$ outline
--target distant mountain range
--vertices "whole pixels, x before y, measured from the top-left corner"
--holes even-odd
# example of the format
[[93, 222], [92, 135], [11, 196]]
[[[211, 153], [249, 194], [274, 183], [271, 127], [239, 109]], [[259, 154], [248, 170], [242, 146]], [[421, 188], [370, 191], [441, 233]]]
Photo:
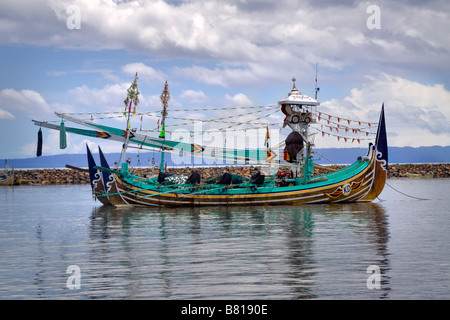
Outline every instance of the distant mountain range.
[[[389, 147], [389, 163], [450, 163], [450, 146], [444, 147], [437, 146], [416, 148], [408, 147]], [[8, 166], [18, 169], [23, 168], [63, 168], [68, 164], [79, 167], [87, 167], [87, 161], [86, 154], [63, 154], [59, 155], [45, 156], [31, 158], [19, 159], [7, 159]], [[326, 159], [329, 159], [336, 164], [349, 164], [354, 162], [360, 156], [367, 154], [367, 148], [326, 148], [317, 150], [315, 163], [320, 164], [333, 164]], [[127, 154], [127, 158], [131, 158], [131, 166], [151, 166], [153, 161], [155, 166], [159, 166], [160, 160], [159, 153], [153, 152], [139, 153], [141, 154], [131, 153]], [[186, 166], [191, 166], [194, 160], [194, 166], [228, 165], [224, 163], [211, 164], [211, 159], [202, 162], [201, 158], [190, 159], [191, 162], [186, 161]], [[115, 162], [120, 160], [120, 153], [104, 154], [111, 167], [115, 166]], [[165, 157], [168, 167], [175, 166], [169, 153]], [[4, 159], [0, 164], [0, 168], [6, 168]], [[98, 154], [93, 154], [98, 164]], [[227, 164], [232, 166], [232, 163]]]

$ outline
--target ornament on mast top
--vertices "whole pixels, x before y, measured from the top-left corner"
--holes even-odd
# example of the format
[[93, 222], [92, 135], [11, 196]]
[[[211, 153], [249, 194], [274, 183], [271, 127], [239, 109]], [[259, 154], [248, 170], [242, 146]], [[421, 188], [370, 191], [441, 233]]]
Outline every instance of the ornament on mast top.
[[[127, 91], [127, 97], [124, 101], [125, 106], [124, 115], [124, 116], [131, 115], [131, 106], [134, 102], [134, 106], [132, 114], [134, 115], [136, 112], [136, 107], [139, 103], [139, 95], [140, 93], [137, 84], [138, 74], [136, 71], [136, 74], [132, 84]], [[128, 107], [128, 112], [127, 110]]]
[[167, 114], [168, 101], [170, 100], [170, 94], [168, 88], [168, 83], [166, 80], [165, 84], [164, 89], [160, 97], [161, 101], [163, 105], [163, 112], [162, 110], [163, 122]]

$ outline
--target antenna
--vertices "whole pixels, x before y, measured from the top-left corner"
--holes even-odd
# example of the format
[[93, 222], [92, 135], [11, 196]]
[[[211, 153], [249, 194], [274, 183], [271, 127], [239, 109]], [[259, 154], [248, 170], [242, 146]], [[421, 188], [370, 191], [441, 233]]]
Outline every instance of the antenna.
[[317, 87], [317, 72], [318, 66], [316, 63], [316, 69], [315, 84], [315, 98], [317, 101], [317, 94], [320, 89], [320, 88]]

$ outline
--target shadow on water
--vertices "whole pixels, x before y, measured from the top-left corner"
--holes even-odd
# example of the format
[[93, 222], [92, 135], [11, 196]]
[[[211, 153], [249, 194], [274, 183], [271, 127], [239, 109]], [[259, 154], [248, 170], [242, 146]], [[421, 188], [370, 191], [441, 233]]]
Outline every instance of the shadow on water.
[[[167, 208], [127, 207], [119, 208], [103, 207], [93, 208], [89, 233], [91, 240], [102, 244], [91, 248], [90, 257], [94, 264], [108, 265], [110, 255], [120, 253], [125, 281], [125, 298], [226, 298], [300, 299], [343, 298], [388, 298], [389, 289], [389, 254], [388, 250], [389, 230], [383, 205], [373, 203], [289, 206], [273, 207]], [[365, 269], [370, 265], [378, 265], [381, 270], [381, 290], [368, 290], [365, 280], [370, 276]], [[363, 281], [357, 294], [349, 293], [348, 282], [355, 282], [351, 277], [356, 272]], [[106, 271], [100, 276], [104, 279], [116, 279], [117, 275]], [[334, 278], [343, 279], [330, 286]], [[353, 265], [348, 260], [357, 261]], [[336, 296], [328, 292], [336, 292]], [[96, 298], [103, 296], [94, 294]]]

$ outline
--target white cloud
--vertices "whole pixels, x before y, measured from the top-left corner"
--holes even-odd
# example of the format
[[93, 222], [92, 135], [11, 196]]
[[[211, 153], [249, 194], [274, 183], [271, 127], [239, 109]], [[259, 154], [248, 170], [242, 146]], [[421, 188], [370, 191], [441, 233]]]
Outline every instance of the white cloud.
[[126, 83], [116, 84], [106, 84], [103, 88], [99, 89], [95, 88], [91, 88], [86, 85], [83, 85], [70, 90], [69, 89], [69, 94], [73, 95], [78, 103], [90, 107], [95, 107], [95, 110], [112, 111], [119, 111], [124, 108], [123, 100], [125, 100], [128, 87], [130, 86], [131, 82], [127, 84]]
[[166, 80], [167, 75], [161, 71], [153, 69], [153, 68], [144, 64], [145, 63], [138, 62], [132, 63], [122, 66], [122, 71], [128, 75], [134, 76], [137, 71], [140, 80], [149, 83], [156, 82], [159, 84]]
[[253, 102], [244, 94], [243, 93], [239, 93], [232, 96], [231, 96], [227, 94], [226, 97], [226, 101], [232, 106], [249, 107], [254, 106]]
[[181, 99], [183, 99], [183, 103], [187, 103], [188, 104], [192, 103], [194, 104], [203, 103], [208, 100], [208, 98], [203, 91], [199, 90], [200, 91], [192, 90], [183, 90], [180, 96]]
[[25, 115], [33, 118], [34, 117], [51, 114], [52, 112], [51, 108], [42, 96], [37, 92], [33, 90], [26, 89], [19, 91], [13, 89], [7, 88], [0, 91], [0, 107], [2, 107], [2, 113], [1, 111], [2, 118], [15, 118], [14, 114], [19, 115]]
[[[425, 6], [415, 1], [408, 1], [400, 4], [390, 1], [378, 1], [382, 21], [380, 30], [368, 30], [366, 26], [368, 1], [360, 2], [350, 1], [339, 5], [330, 1], [306, 1], [300, 4], [296, 1], [283, 0], [275, 5], [266, 1], [255, 4], [245, 1], [197, 1], [181, 2], [175, 5], [161, 1], [127, 1], [37, 0], [32, 3], [20, 1], [7, 1], [0, 4], [2, 31], [0, 35], [0, 42], [52, 45], [65, 48], [138, 50], [164, 59], [179, 58], [190, 58], [200, 61], [216, 61], [216, 68], [206, 68], [201, 66], [179, 69], [187, 76], [191, 70], [196, 74], [195, 80], [222, 86], [259, 83], [279, 77], [292, 76], [293, 69], [302, 70], [318, 62], [323, 69], [340, 70], [364, 61], [375, 65], [396, 63], [398, 68], [439, 68], [444, 72], [449, 72], [448, 55], [450, 48], [450, 36], [449, 2], [436, 0]], [[80, 8], [81, 30], [70, 30], [66, 28], [67, 8], [72, 5]], [[164, 73], [140, 63], [124, 66], [124, 72], [131, 73], [133, 68], [139, 66], [145, 74], [159, 82], [164, 77]]]
[[[377, 122], [382, 103], [384, 101], [388, 135], [388, 143], [392, 146], [414, 146], [412, 147], [439, 145], [450, 145], [450, 93], [442, 84], [429, 85], [386, 74], [382, 74], [377, 77], [367, 77], [361, 88], [355, 88], [351, 90], [349, 95], [342, 100], [332, 100], [323, 102], [319, 108], [324, 112], [350, 119]], [[321, 141], [322, 144], [327, 144]]]
[[0, 119], [13, 119], [15, 118], [14, 115], [7, 111], [2, 109], [0, 109]]

